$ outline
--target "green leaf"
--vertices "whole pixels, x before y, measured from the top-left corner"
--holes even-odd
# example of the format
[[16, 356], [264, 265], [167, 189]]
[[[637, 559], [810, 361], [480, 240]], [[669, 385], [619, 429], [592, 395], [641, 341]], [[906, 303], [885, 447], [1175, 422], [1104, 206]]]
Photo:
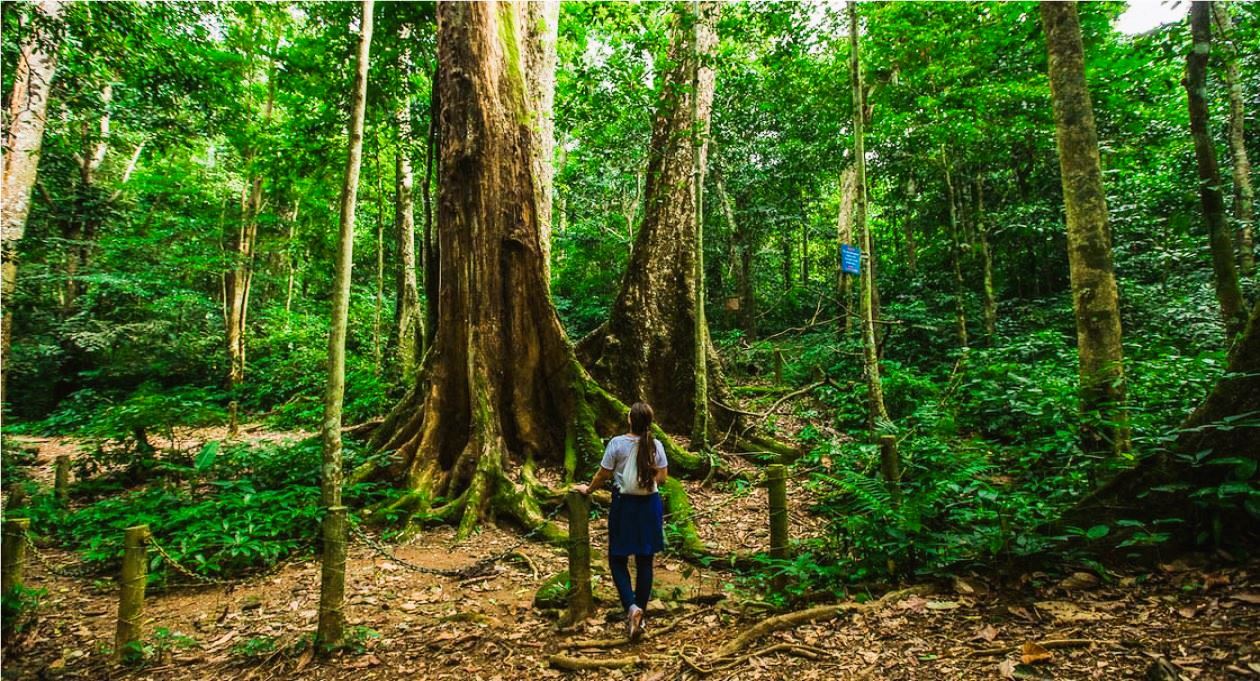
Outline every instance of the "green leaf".
[[221, 446], [220, 441], [210, 441], [203, 446], [195, 461], [195, 468], [199, 473], [203, 473], [209, 469], [214, 463]]
[[1109, 525], [1096, 525], [1089, 528], [1086, 532], [1086, 537], [1091, 540], [1098, 540], [1108, 535], [1110, 531]]

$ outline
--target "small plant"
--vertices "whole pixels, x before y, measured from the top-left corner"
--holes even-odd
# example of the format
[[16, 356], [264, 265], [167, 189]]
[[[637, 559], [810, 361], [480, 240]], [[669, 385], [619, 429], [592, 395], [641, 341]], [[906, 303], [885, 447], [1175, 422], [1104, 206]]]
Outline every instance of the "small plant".
[[232, 655], [249, 658], [255, 658], [272, 653], [277, 649], [277, 639], [272, 636], [255, 636], [239, 642], [234, 645], [231, 650]]
[[345, 638], [344, 649], [348, 652], [358, 655], [365, 654], [373, 641], [381, 638], [381, 634], [370, 627], [359, 625], [351, 628], [347, 633]]

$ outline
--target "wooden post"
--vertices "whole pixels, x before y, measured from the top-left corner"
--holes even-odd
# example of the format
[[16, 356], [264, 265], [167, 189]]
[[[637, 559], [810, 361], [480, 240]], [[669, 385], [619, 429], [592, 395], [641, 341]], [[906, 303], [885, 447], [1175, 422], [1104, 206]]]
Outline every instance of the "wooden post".
[[26, 536], [30, 522], [28, 518], [13, 518], [5, 520], [3, 524], [2, 555], [0, 562], [0, 592], [7, 598], [14, 587], [23, 585], [23, 568], [25, 563], [26, 543]]
[[784, 359], [781, 350], [776, 347], [773, 350], [773, 363], [775, 380], [776, 384], [783, 384], [783, 375]]
[[316, 642], [326, 652], [341, 646], [344, 638], [344, 619], [343, 608], [344, 598], [347, 531], [347, 507], [338, 505], [328, 508], [323, 523], [323, 554], [321, 566], [321, 587]]
[[594, 611], [594, 605], [591, 582], [591, 552], [589, 532], [590, 499], [580, 492], [570, 491], [566, 497], [569, 519], [568, 572], [569, 576], [568, 609], [566, 619], [569, 624], [575, 624], [589, 617]]
[[55, 479], [54, 490], [57, 501], [63, 504], [68, 500], [68, 491], [70, 460], [69, 455], [58, 455], [55, 461]]
[[138, 525], [125, 529], [124, 548], [120, 584], [120, 596], [113, 658], [119, 662], [126, 660], [131, 654], [135, 643], [142, 639], [143, 629], [141, 620], [147, 579], [148, 552], [147, 548], [150, 532], [148, 525]]
[[[789, 528], [786, 485], [787, 477], [786, 465], [774, 464], [767, 468], [767, 481], [770, 527], [770, 554], [771, 558], [784, 560], [788, 558]], [[786, 575], [778, 574], [772, 579], [772, 589], [777, 592], [782, 592], [786, 586]]]
[[900, 497], [901, 463], [897, 446], [896, 436], [891, 435], [881, 435], [879, 439], [880, 453], [880, 470], [888, 488], [897, 501]]

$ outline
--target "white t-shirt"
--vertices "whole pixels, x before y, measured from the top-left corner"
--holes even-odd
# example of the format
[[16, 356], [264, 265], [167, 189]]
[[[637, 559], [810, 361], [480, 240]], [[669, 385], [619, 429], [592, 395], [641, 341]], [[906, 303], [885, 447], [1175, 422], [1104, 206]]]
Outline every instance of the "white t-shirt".
[[[655, 493], [658, 489], [654, 480], [649, 489], [641, 488], [638, 483], [637, 474], [637, 453], [640, 437], [633, 435], [620, 435], [611, 439], [607, 445], [600, 467], [613, 472], [613, 481], [622, 494], [645, 495]], [[659, 439], [653, 438], [656, 452], [654, 464], [658, 469], [666, 468], [668, 464], [663, 445]]]

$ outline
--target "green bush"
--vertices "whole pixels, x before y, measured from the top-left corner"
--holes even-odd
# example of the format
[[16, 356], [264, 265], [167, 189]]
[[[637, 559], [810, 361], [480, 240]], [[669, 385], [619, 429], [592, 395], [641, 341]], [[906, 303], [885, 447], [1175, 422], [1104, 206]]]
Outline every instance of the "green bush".
[[[319, 480], [321, 445], [317, 437], [290, 445], [238, 445], [225, 448], [201, 476], [189, 474], [189, 483], [167, 480], [106, 497], [67, 514], [49, 495], [36, 496], [30, 508], [34, 533], [51, 536], [58, 545], [77, 551], [86, 564], [100, 569], [113, 568], [121, 558], [123, 529], [138, 524], [149, 524], [155, 540], [182, 565], [202, 575], [216, 577], [237, 575], [269, 566], [297, 552], [309, 550], [317, 536], [321, 516]], [[374, 500], [379, 494], [378, 485], [364, 484], [346, 487], [347, 500], [362, 503]], [[150, 572], [155, 580], [185, 581], [170, 571], [163, 558], [154, 554]], [[362, 450], [347, 442], [346, 465], [348, 469], [366, 459]]]

